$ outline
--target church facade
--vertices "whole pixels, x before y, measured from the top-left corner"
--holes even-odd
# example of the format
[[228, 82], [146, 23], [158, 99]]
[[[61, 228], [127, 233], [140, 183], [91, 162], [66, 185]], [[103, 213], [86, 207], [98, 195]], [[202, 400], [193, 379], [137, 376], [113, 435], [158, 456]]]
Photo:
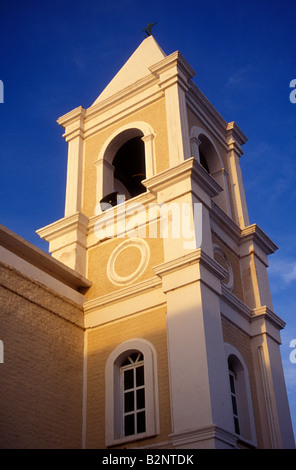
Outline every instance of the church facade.
[[0, 434], [3, 447], [130, 448], [188, 449], [201, 448], [294, 448], [294, 439], [280, 353], [280, 331], [285, 325], [273, 310], [267, 271], [268, 257], [278, 248], [256, 223], [250, 225], [240, 165], [245, 135], [234, 122], [227, 123], [193, 82], [194, 71], [178, 51], [167, 56], [151, 35], [142, 43], [88, 110], [80, 106], [58, 119], [68, 146], [68, 160], [65, 213], [63, 218], [39, 230], [38, 235], [49, 243], [49, 256], [2, 227], [1, 232], [1, 333], [4, 346], [4, 360], [0, 367], [2, 389]]

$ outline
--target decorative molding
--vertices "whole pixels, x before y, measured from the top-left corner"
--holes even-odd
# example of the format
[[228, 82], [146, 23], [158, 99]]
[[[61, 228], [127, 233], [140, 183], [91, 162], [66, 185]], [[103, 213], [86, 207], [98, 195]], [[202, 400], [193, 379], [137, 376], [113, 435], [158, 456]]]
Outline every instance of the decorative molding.
[[225, 285], [221, 284], [222, 292], [222, 299], [231, 307], [238, 313], [249, 321], [251, 321], [252, 317], [252, 309], [247, 306], [247, 305], [231, 292], [229, 291]]
[[275, 244], [265, 233], [257, 224], [252, 224], [242, 229], [241, 234], [241, 240], [240, 244], [250, 241], [256, 243], [257, 246], [261, 248], [266, 255], [272, 254], [279, 248]]
[[280, 330], [285, 328], [286, 324], [283, 320], [270, 309], [266, 306], [263, 306], [253, 309], [253, 315], [251, 320], [254, 321], [258, 320], [260, 318], [264, 318], [270, 322], [275, 327]]
[[[232, 433], [213, 424], [213, 425], [206, 426], [193, 430], [176, 434], [169, 435], [170, 440], [175, 448], [183, 448], [186, 444], [187, 448], [190, 444], [191, 446], [190, 448], [199, 448], [195, 446], [193, 447], [192, 444], [207, 441], [211, 441], [214, 443], [215, 439], [221, 441], [226, 448], [235, 448], [238, 439], [236, 435]], [[217, 446], [213, 445], [213, 448]]]
[[154, 277], [144, 281], [134, 284], [104, 295], [95, 299], [90, 300], [84, 303], [84, 310], [86, 314], [92, 313], [92, 312], [104, 307], [126, 300], [132, 297], [138, 296], [142, 294], [161, 287], [161, 281], [158, 277]]
[[147, 179], [142, 182], [150, 192], [157, 192], [167, 187], [172, 186], [172, 184], [179, 182], [191, 177], [194, 182], [196, 183], [211, 197], [217, 196], [222, 189], [220, 186], [197, 161], [193, 156], [183, 162], [156, 175], [151, 178]]
[[160, 277], [170, 274], [179, 270], [187, 267], [193, 264], [199, 264], [203, 266], [213, 274], [221, 280], [224, 279], [227, 273], [225, 269], [208, 255], [199, 248], [181, 257], [161, 264], [153, 267], [154, 272]]
[[[115, 248], [111, 254], [107, 264], [107, 275], [109, 279], [114, 285], [121, 286], [126, 286], [132, 283], [142, 275], [146, 269], [148, 265], [150, 257], [150, 250], [149, 246], [143, 239], [139, 238], [133, 238], [124, 241]], [[130, 247], [136, 247], [140, 252], [141, 258], [138, 266], [135, 271], [127, 276], [121, 276], [116, 272], [115, 265], [118, 256], [123, 252]]]
[[210, 219], [218, 225], [237, 245], [240, 243], [241, 237], [241, 230], [237, 224], [223, 211], [212, 201], [212, 206], [210, 212]]
[[39, 229], [36, 232], [40, 237], [48, 241], [50, 241], [71, 232], [76, 229], [82, 231], [83, 235], [87, 235], [88, 231], [88, 224], [89, 220], [87, 216], [81, 212], [77, 212], [77, 213], [63, 218], [49, 225]]

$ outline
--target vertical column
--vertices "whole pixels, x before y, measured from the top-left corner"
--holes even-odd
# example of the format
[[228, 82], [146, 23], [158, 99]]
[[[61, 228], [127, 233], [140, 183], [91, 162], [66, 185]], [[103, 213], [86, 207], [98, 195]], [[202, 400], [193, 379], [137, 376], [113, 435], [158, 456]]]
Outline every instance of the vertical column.
[[141, 138], [145, 145], [145, 154], [146, 174], [146, 178], [151, 178], [156, 172], [156, 167], [154, 157], [155, 154], [154, 149], [154, 143], [155, 135], [151, 133], [144, 136], [144, 137]]
[[228, 124], [227, 130], [228, 152], [229, 168], [230, 170], [229, 175], [231, 182], [231, 186], [234, 209], [234, 215], [236, 223], [242, 228], [243, 228], [249, 225], [249, 219], [242, 176], [239, 159], [242, 154], [241, 145], [246, 142], [246, 138], [236, 125], [234, 122]]
[[236, 440], [233, 434], [233, 424], [227, 367], [225, 355], [220, 309], [221, 281], [227, 273], [213, 258], [209, 209], [211, 196], [216, 195], [221, 188], [210, 178], [205, 176], [203, 168], [193, 159], [189, 159], [168, 171], [166, 180], [158, 183], [157, 190], [158, 202], [164, 204], [176, 204], [182, 206], [185, 202], [191, 211], [190, 217], [194, 220], [194, 201], [202, 205], [200, 228], [202, 232], [201, 246], [187, 250], [184, 235], [181, 231], [179, 238], [169, 237], [163, 239], [165, 262], [153, 269], [162, 280], [162, 288], [166, 295], [167, 305], [167, 328], [172, 427], [171, 439], [177, 448], [189, 445], [193, 448], [225, 448], [235, 446]]
[[65, 128], [64, 136], [68, 146], [67, 180], [66, 190], [65, 213], [65, 217], [72, 215], [81, 210], [82, 202], [83, 163], [84, 145], [84, 136], [83, 132], [84, 128], [84, 123], [85, 109], [80, 106], [58, 120], [58, 123]]
[[254, 310], [254, 316], [252, 322], [252, 346], [256, 379], [256, 383], [261, 385], [258, 389], [258, 402], [261, 419], [262, 433], [265, 448], [271, 448], [275, 449], [279, 448], [294, 449], [295, 445], [285, 382], [280, 351], [280, 331], [284, 326], [284, 322], [266, 307]]
[[110, 193], [114, 190], [114, 166], [109, 163], [106, 159], [101, 158], [95, 162], [97, 170], [96, 203], [98, 204], [103, 197]]
[[165, 93], [166, 111], [169, 151], [170, 167], [175, 166], [191, 156], [186, 99], [185, 94], [188, 88], [188, 80], [193, 77], [195, 73], [179, 52], [172, 54], [155, 66], [150, 68], [151, 72], [159, 77], [159, 86]]

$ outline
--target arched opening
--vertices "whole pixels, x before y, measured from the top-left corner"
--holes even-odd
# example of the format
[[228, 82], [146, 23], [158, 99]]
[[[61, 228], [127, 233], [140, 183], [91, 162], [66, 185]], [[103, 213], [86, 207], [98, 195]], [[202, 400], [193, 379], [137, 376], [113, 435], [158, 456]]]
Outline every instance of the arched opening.
[[238, 353], [233, 352], [228, 355], [228, 365], [230, 389], [231, 398], [233, 415], [234, 429], [236, 434], [249, 441], [255, 441], [255, 434], [251, 401], [251, 395], [248, 374], [247, 368], [242, 359], [238, 357]]
[[106, 416], [109, 418], [105, 420], [106, 430], [106, 445], [114, 445], [154, 436], [159, 433], [158, 389], [157, 384], [157, 363], [156, 352], [152, 344], [145, 340], [138, 338], [134, 338], [122, 343], [113, 350], [106, 363], [105, 373], [106, 399]]
[[136, 136], [124, 143], [117, 152], [112, 162], [114, 169], [114, 190], [123, 195], [128, 199], [137, 196], [146, 191], [146, 187], [142, 184], [142, 180], [146, 178], [145, 161], [145, 152], [144, 143], [140, 136]]
[[199, 147], [200, 162], [203, 167], [207, 170], [209, 174], [213, 175], [217, 172], [220, 171], [222, 166], [216, 151], [213, 145], [210, 141], [206, 136], [202, 134], [199, 137], [200, 144]]
[[134, 122], [119, 129], [110, 136], [102, 147], [95, 163], [97, 168], [97, 199], [99, 203], [100, 210], [104, 211], [117, 204], [146, 192], [146, 187], [141, 183], [144, 179], [152, 177], [155, 171], [154, 154], [154, 140], [155, 136], [149, 125], [143, 122]]
[[208, 168], [207, 160], [206, 158], [201, 150], [199, 150], [200, 161], [201, 165], [205, 168], [208, 173], [210, 173], [209, 166]]
[[222, 189], [221, 193], [213, 198], [214, 203], [221, 208], [225, 213], [231, 217], [231, 211], [227, 180], [228, 174], [224, 167], [223, 161], [217, 147], [209, 134], [204, 129], [194, 126], [190, 130], [191, 151], [191, 155], [198, 161], [211, 177], [215, 179]]

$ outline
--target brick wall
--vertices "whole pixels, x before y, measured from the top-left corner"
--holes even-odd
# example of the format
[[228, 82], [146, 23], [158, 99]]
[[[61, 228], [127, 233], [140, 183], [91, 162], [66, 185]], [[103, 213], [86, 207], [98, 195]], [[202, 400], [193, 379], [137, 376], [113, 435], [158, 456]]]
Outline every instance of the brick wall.
[[0, 448], [81, 448], [82, 420], [83, 334], [83, 329], [78, 326], [78, 320], [82, 314], [81, 309], [72, 302], [58, 295], [38, 282], [33, 281], [6, 265], [0, 265], [0, 337], [4, 345], [4, 363], [0, 365]]

